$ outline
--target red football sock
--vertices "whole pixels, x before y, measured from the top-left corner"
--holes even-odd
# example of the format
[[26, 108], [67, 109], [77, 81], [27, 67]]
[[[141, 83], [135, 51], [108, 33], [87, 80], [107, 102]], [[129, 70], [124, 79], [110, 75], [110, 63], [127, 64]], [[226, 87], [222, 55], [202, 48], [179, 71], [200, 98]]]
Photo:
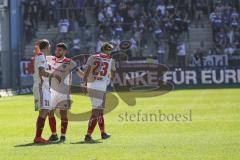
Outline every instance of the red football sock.
[[104, 119], [103, 115], [100, 115], [98, 118], [98, 123], [101, 133], [104, 133], [105, 132], [105, 128]]
[[65, 135], [67, 130], [68, 124], [68, 119], [61, 119], [61, 134], [64, 135]]
[[45, 119], [41, 117], [38, 117], [36, 124], [36, 138], [41, 137], [45, 122]]
[[87, 134], [91, 136], [91, 134], [92, 134], [97, 123], [97, 117], [93, 116], [91, 116], [91, 117], [88, 124], [88, 129]]
[[56, 121], [55, 116], [51, 117], [48, 117], [49, 121], [49, 124], [52, 134], [56, 134]]

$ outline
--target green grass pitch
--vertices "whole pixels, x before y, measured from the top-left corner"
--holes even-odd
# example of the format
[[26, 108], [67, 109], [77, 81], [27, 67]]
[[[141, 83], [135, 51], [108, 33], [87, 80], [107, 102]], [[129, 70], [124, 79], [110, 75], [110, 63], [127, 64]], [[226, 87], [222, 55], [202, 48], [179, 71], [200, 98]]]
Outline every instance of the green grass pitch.
[[[113, 136], [107, 140], [98, 140], [99, 143], [89, 144], [82, 143], [87, 127], [87, 121], [73, 122], [69, 122], [66, 143], [62, 144], [38, 145], [31, 145], [35, 134], [35, 123], [37, 115], [33, 107], [33, 98], [31, 95], [0, 98], [0, 160], [67, 160], [148, 160], [238, 160], [240, 156], [240, 89], [218, 89], [214, 90], [181, 90], [169, 92], [168, 94], [152, 98], [138, 98], [136, 106], [130, 107], [120, 100], [119, 106], [105, 116], [106, 130]], [[171, 114], [184, 114], [192, 110], [192, 121], [137, 121], [123, 120], [122, 117], [126, 112], [130, 115], [138, 113], [140, 109], [143, 114], [157, 113], [160, 109], [162, 113]], [[90, 109], [90, 102], [88, 98], [75, 95], [73, 97], [74, 103], [71, 112], [75, 113], [79, 113]], [[43, 137], [47, 139], [50, 135], [48, 121], [46, 121]], [[99, 129], [97, 125], [92, 138], [100, 139]], [[57, 123], [58, 134], [60, 131], [60, 122], [58, 118]]]

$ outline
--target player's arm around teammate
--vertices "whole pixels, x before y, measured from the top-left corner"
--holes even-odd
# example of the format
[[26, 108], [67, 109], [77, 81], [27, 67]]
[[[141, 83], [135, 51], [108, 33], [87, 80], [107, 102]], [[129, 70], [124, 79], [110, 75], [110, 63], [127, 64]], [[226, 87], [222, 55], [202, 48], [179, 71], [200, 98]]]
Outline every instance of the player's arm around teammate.
[[44, 126], [46, 117], [48, 113], [51, 108], [50, 103], [50, 99], [49, 78], [52, 77], [56, 78], [59, 82], [62, 81], [60, 77], [54, 74], [51, 74], [47, 71], [49, 67], [46, 61], [46, 55], [48, 55], [50, 50], [50, 45], [48, 40], [44, 39], [39, 41], [35, 47], [34, 68], [34, 81], [33, 90], [35, 102], [35, 109], [39, 111], [39, 115], [36, 124], [36, 134], [34, 140], [35, 143], [48, 143], [48, 141], [42, 138], [42, 133]]
[[67, 51], [67, 45], [64, 43], [58, 43], [55, 50], [55, 56], [52, 56], [48, 58], [49, 63], [51, 64], [51, 68], [52, 72], [58, 74], [63, 80], [59, 85], [53, 78], [51, 81], [51, 99], [52, 97], [51, 105], [52, 105], [54, 109], [49, 112], [48, 116], [50, 128], [52, 133], [49, 139], [49, 141], [56, 141], [59, 139], [56, 130], [56, 120], [54, 115], [55, 111], [55, 109], [59, 109], [61, 118], [61, 133], [60, 142], [64, 142], [66, 139], [66, 135], [68, 124], [68, 111], [71, 107], [71, 90], [70, 92], [71, 86], [72, 77], [72, 72], [74, 69], [81, 78], [83, 76], [83, 72], [77, 66], [76, 62], [69, 58], [65, 57], [65, 55]]

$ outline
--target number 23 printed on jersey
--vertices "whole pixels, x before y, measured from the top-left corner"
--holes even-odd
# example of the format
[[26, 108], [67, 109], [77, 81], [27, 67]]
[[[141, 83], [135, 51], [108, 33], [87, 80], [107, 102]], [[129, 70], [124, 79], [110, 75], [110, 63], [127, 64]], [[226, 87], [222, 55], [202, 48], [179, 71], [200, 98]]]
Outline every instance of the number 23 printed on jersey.
[[99, 61], [94, 61], [93, 75], [95, 75], [106, 76], [107, 74], [108, 69], [109, 65], [109, 63], [107, 62], [102, 62], [102, 63]]

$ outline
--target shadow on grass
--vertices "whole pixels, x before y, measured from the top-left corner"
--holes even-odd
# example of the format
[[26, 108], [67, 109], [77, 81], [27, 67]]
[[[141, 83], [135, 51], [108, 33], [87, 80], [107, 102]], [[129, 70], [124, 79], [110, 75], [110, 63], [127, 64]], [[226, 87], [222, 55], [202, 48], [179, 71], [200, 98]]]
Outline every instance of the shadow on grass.
[[104, 142], [100, 141], [100, 139], [96, 139], [98, 140], [94, 140], [90, 142], [82, 141], [69, 143], [72, 144], [97, 144], [102, 143]]
[[37, 146], [41, 146], [52, 145], [56, 144], [54, 145], [58, 144], [62, 144], [62, 142], [58, 141], [56, 142], [52, 142], [45, 144], [29, 143], [25, 144], [22, 144], [16, 145], [13, 147], [26, 147]]

